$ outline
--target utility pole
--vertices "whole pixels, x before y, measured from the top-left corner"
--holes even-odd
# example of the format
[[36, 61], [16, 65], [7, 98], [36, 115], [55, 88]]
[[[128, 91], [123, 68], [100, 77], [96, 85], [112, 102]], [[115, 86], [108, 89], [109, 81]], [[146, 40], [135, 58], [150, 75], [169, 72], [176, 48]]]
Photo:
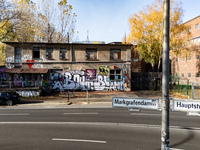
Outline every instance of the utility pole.
[[161, 137], [161, 150], [169, 150], [169, 141], [170, 143], [169, 136], [169, 110], [170, 106], [169, 95], [169, 35], [170, 17], [170, 0], [164, 0], [164, 16], [163, 39], [163, 54], [162, 73], [162, 118]]

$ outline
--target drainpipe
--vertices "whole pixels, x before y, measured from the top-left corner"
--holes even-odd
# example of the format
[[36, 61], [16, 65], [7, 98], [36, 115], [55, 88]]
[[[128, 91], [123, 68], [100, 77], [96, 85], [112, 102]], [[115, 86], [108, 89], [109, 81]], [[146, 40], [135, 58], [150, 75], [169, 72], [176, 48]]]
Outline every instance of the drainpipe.
[[73, 45], [71, 43], [70, 47], [71, 57], [71, 62], [73, 62]]

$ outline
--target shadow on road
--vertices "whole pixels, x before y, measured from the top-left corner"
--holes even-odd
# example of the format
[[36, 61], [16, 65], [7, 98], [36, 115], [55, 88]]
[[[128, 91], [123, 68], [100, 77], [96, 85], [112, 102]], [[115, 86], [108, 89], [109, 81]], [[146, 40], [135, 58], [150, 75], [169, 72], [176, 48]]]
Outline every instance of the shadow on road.
[[[175, 148], [182, 145], [183, 144], [188, 142], [194, 139], [195, 136], [193, 132], [191, 131], [195, 129], [188, 127], [182, 127], [179, 129], [183, 130], [182, 129], [187, 131], [188, 134], [187, 135], [185, 138], [181, 137], [178, 139], [181, 141], [172, 144], [172, 146], [170, 143], [170, 148]], [[172, 134], [171, 136], [170, 134], [170, 142], [172, 137], [173, 138]], [[158, 149], [156, 150], [160, 150], [162, 149]]]

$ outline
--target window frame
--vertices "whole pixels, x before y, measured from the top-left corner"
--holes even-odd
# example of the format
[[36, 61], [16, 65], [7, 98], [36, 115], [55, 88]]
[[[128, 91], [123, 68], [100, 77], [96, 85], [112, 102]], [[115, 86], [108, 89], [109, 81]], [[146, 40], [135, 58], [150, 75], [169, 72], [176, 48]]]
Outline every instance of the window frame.
[[[21, 63], [22, 61], [22, 57], [21, 52], [22, 54], [22, 48], [20, 47], [15, 47], [14, 54], [14, 62], [17, 63]], [[18, 53], [18, 54], [17, 55], [17, 53]]]
[[[33, 47], [32, 58], [35, 59], [40, 59], [40, 48], [38, 47]], [[38, 52], [38, 57], [35, 57], [35, 53]]]
[[184, 73], [181, 73], [181, 77], [184, 77]]
[[[64, 60], [62, 59], [67, 59], [67, 55], [66, 57], [67, 53], [67, 48], [60, 48], [59, 55], [59, 59]], [[64, 52], [64, 53], [63, 54], [63, 52]], [[64, 55], [64, 56], [63, 57], [63, 55]]]
[[[121, 80], [122, 74], [121, 75], [122, 71], [121, 69], [110, 69], [110, 80], [113, 81], [117, 81]], [[119, 71], [121, 72], [116, 72]], [[116, 77], [117, 77], [117, 78], [116, 79]]]
[[199, 23], [197, 24], [195, 24], [195, 29], [199, 29]]
[[196, 73], [195, 76], [196, 77], [200, 77], [200, 73]]
[[[46, 48], [46, 59], [53, 59], [53, 48]], [[50, 58], [49, 56], [50, 54]]]
[[[121, 60], [121, 49], [110, 49], [110, 60]], [[117, 55], [117, 58], [115, 58], [115, 55]], [[115, 51], [116, 51], [116, 52], [115, 53]], [[117, 52], [118, 51], [120, 52]]]
[[[88, 60], [97, 60], [98, 56], [97, 55], [97, 48], [86, 48], [85, 59]], [[91, 57], [94, 56], [94, 58]]]
[[188, 73], [188, 77], [191, 77], [191, 73]]

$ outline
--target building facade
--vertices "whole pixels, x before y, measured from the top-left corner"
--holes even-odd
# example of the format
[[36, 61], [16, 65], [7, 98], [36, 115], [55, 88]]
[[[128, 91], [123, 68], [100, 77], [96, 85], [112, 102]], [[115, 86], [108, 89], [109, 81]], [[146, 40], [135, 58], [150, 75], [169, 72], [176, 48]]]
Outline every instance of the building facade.
[[22, 82], [24, 86], [33, 86], [41, 81], [41, 80], [47, 82], [51, 85], [53, 90], [63, 91], [70, 90], [124, 90], [131, 90], [127, 87], [131, 84], [130, 80], [131, 74], [131, 51], [132, 45], [128, 44], [92, 44], [70, 43], [25, 43], [9, 42], [5, 42], [6, 46], [6, 52], [5, 65], [6, 67], [4, 71], [6, 74], [6, 81], [12, 81], [12, 86], [21, 86]]
[[[200, 82], [200, 55], [199, 51], [191, 51], [191, 55], [187, 57], [177, 57], [171, 58], [171, 74], [176, 77], [178, 77], [181, 79], [189, 80], [191, 82]], [[199, 45], [200, 43], [200, 16], [199, 16], [190, 20], [185, 23], [184, 24], [189, 27], [189, 31], [191, 34], [191, 38], [190, 40], [192, 44]], [[183, 31], [181, 36], [184, 36], [184, 33], [186, 32]]]

